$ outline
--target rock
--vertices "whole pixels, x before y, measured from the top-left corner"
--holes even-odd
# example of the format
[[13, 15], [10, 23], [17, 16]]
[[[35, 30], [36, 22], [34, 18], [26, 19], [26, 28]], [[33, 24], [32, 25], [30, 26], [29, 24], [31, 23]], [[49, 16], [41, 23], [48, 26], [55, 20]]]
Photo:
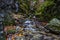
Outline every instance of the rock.
[[45, 34], [44, 39], [45, 40], [54, 40], [54, 38], [49, 36], [46, 36]]
[[20, 29], [20, 27], [18, 26], [16, 26], [16, 30], [19, 31]]
[[32, 40], [43, 40], [44, 38], [44, 36], [40, 34], [37, 34], [33, 36]]
[[25, 31], [35, 32], [37, 31], [33, 28], [24, 28]]
[[35, 26], [35, 22], [28, 19], [24, 22], [23, 26], [28, 27], [34, 27]]
[[60, 33], [60, 20], [59, 20], [56, 18], [52, 19], [45, 27], [48, 31], [49, 29], [49, 33], [50, 31], [51, 33], [59, 35]]

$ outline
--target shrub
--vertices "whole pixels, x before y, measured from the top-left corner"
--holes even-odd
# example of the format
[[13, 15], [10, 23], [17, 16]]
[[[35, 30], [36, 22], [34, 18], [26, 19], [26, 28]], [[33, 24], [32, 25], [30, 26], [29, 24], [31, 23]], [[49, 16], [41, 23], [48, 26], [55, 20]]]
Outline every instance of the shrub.
[[8, 30], [7, 33], [9, 34], [13, 34], [17, 31], [15, 30]]

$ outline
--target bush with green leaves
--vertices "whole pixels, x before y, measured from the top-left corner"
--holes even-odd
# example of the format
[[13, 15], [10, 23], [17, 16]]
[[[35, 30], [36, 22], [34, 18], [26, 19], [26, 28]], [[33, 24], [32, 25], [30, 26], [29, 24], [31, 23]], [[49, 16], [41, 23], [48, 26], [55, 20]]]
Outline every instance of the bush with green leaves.
[[52, 9], [55, 4], [53, 0], [51, 1], [44, 1], [38, 8], [35, 12], [37, 17], [38, 18], [42, 21], [46, 21], [49, 22], [53, 17], [54, 19], [54, 13], [49, 13], [53, 10], [49, 10]]
[[16, 30], [8, 30], [7, 32], [8, 34], [12, 34], [16, 32]]
[[[49, 21], [53, 18], [55, 17], [53, 12], [51, 10], [48, 10], [53, 8], [53, 6], [55, 6], [54, 0], [47, 0], [42, 3], [39, 2], [39, 0], [17, 0], [20, 2], [20, 6], [19, 4], [20, 8], [19, 6], [20, 10], [19, 8], [20, 12], [24, 15], [25, 13], [27, 17], [33, 17], [33, 15], [34, 15], [42, 21]], [[52, 13], [49, 12], [51, 11]], [[31, 5], [32, 3], [32, 7]], [[55, 8], [54, 7], [54, 9], [55, 9]], [[32, 9], [34, 10], [31, 10]]]
[[6, 14], [3, 22], [4, 26], [10, 26], [15, 24], [15, 20], [8, 14]]
[[[44, 2], [42, 8], [41, 14], [39, 16], [40, 20], [44, 20], [49, 22], [51, 19], [56, 18], [60, 18], [60, 4], [59, 6], [60, 1], [58, 0], [48, 0]], [[45, 5], [45, 6], [44, 7], [44, 5]]]
[[19, 7], [19, 12], [23, 14], [24, 15], [25, 13], [27, 17], [30, 17], [31, 15], [35, 15], [37, 7], [39, 10], [40, 5], [39, 0], [18, 0], [20, 4]]

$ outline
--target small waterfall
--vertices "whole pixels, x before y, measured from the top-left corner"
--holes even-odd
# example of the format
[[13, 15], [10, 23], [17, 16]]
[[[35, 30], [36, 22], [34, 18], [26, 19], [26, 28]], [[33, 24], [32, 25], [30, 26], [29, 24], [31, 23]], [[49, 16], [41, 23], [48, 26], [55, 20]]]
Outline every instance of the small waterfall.
[[28, 20], [26, 20], [24, 24], [25, 28], [23, 29], [34, 32], [37, 30], [35, 29], [34, 28], [35, 23], [32, 21], [31, 22], [28, 18]]

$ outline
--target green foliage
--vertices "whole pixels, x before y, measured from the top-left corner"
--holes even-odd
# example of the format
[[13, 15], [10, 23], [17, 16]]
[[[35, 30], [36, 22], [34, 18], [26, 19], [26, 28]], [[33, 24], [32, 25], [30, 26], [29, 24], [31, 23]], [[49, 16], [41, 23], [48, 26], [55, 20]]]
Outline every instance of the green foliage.
[[[50, 7], [53, 7], [54, 4], [54, 1], [46, 1], [43, 3], [37, 8], [37, 10], [35, 11], [37, 18], [39, 18], [41, 21], [50, 21], [53, 17], [52, 16], [53, 13], [46, 13], [49, 12], [50, 10], [49, 11], [47, 9], [49, 9]], [[49, 8], [48, 7], [49, 7]], [[47, 12], [46, 12], [47, 11]]]
[[6, 15], [5, 18], [5, 20], [3, 22], [4, 26], [8, 26], [13, 25], [15, 24], [15, 20], [11, 18], [11, 16], [10, 15]]
[[40, 5], [36, 10], [37, 14], [40, 15], [37, 13], [41, 13], [45, 11], [46, 7], [50, 6], [54, 4], [53, 1], [46, 1]]
[[12, 34], [16, 32], [16, 30], [8, 30], [7, 32], [8, 34], [12, 33]]
[[[40, 15], [38, 14], [40, 17], [39, 16], [40, 20], [42, 20], [49, 21], [54, 18], [60, 18], [60, 4], [59, 6], [60, 1], [56, 1], [52, 0], [54, 1], [50, 0], [52, 1], [46, 1], [42, 4], [45, 4], [39, 9], [41, 9], [40, 12], [41, 10]], [[42, 17], [42, 18], [41, 19], [41, 17]]]
[[[55, 18], [59, 18], [60, 16], [59, 12], [60, 14], [60, 4], [59, 6], [60, 1], [56, 0], [57, 1], [53, 0], [47, 0], [42, 3], [39, 2], [39, 0], [18, 0], [20, 3], [20, 8], [19, 6], [20, 10], [20, 12], [24, 15], [25, 13], [27, 17], [33, 17], [30, 15], [33, 15], [38, 16], [36, 17], [43, 21], [48, 21], [48, 23], [51, 19]], [[31, 6], [31, 1], [35, 3], [33, 5], [35, 6]], [[33, 10], [29, 9], [32, 8], [33, 8]]]
[[[20, 3], [19, 7], [20, 5], [19, 9], [20, 7], [20, 11], [23, 15], [26, 14], [27, 16], [27, 17], [31, 15], [32, 14], [34, 14], [36, 10], [34, 9], [38, 7], [37, 6], [38, 0], [23, 0], [18, 0]], [[33, 2], [31, 4], [31, 1]], [[34, 5], [30, 5], [32, 4], [33, 4]]]
[[4, 20], [3, 24], [4, 22], [4, 26], [7, 26], [14, 25], [15, 21], [14, 23], [14, 20], [8, 21], [9, 20]]

